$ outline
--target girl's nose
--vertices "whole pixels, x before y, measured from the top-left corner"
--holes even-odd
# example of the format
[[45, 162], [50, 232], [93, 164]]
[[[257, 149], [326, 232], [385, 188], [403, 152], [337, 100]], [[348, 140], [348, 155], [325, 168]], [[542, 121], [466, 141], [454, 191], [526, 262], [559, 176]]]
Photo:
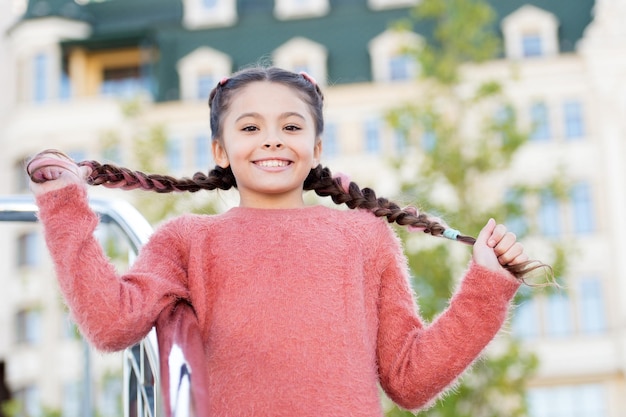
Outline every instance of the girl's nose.
[[268, 149], [273, 148], [280, 148], [284, 146], [283, 142], [278, 134], [268, 134], [265, 139], [263, 146], [264, 147]]

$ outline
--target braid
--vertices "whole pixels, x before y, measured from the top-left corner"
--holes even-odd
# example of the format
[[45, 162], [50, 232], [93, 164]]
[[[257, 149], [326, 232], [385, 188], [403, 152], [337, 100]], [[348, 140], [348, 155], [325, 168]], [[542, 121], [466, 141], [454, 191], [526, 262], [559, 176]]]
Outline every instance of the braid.
[[[348, 184], [342, 183], [342, 178], [336, 178], [332, 176], [330, 169], [320, 165], [312, 169], [304, 184], [304, 190], [312, 190], [322, 197], [329, 196], [337, 204], [344, 204], [351, 209], [364, 209], [369, 211], [377, 217], [385, 217], [389, 223], [393, 223], [436, 236], [444, 236], [446, 230], [450, 230], [438, 221], [424, 213], [419, 213], [412, 207], [401, 208], [398, 204], [381, 197], [377, 197], [374, 191], [369, 188], [361, 188], [354, 182], [347, 180]], [[514, 265], [507, 265], [503, 267], [519, 280], [524, 282], [524, 277], [530, 272], [540, 268], [552, 269], [549, 266], [537, 261], [528, 261]], [[453, 239], [473, 246], [476, 241], [474, 237], [455, 234]]]
[[116, 166], [109, 164], [101, 164], [95, 161], [83, 161], [77, 165], [82, 166], [88, 166], [92, 171], [86, 181], [91, 185], [102, 185], [112, 188], [122, 188], [128, 190], [140, 188], [146, 190], [154, 191], [158, 193], [181, 192], [196, 192], [200, 190], [213, 190], [218, 189], [227, 190], [236, 185], [234, 177], [230, 168], [222, 168], [217, 166], [207, 175], [201, 172], [194, 174], [192, 178], [177, 179], [171, 176], [155, 174], [146, 174], [139, 171], [132, 171], [126, 168]]

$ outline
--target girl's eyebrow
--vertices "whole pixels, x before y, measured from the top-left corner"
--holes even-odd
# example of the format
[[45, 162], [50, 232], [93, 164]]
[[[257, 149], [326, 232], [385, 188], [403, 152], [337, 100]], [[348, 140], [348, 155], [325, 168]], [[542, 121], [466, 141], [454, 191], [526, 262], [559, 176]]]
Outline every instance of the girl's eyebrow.
[[[297, 117], [303, 120], [303, 121], [306, 120], [304, 116], [300, 113], [296, 112], [285, 112], [279, 115], [279, 119], [284, 119], [293, 116]], [[263, 117], [260, 113], [254, 112], [248, 112], [242, 114], [236, 118], [235, 122], [236, 122], [247, 117], [257, 118], [261, 118]]]

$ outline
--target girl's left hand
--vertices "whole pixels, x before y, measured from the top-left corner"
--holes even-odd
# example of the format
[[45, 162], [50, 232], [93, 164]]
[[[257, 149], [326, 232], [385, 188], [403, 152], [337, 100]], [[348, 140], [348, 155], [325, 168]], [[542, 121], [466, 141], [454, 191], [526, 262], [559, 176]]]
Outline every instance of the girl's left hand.
[[528, 256], [524, 253], [524, 249], [521, 243], [516, 241], [515, 234], [507, 230], [505, 226], [501, 224], [496, 224], [495, 219], [490, 219], [480, 232], [473, 247], [473, 260], [478, 264], [495, 271], [500, 270], [506, 265], [516, 265], [528, 261]]

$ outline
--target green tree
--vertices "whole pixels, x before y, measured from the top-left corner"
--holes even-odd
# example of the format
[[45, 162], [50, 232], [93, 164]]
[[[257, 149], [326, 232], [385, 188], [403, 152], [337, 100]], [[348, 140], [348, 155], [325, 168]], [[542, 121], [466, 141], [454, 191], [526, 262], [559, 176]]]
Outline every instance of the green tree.
[[[535, 199], [542, 193], [550, 193], [560, 197], [566, 193], [567, 185], [559, 177], [540, 185], [515, 182], [503, 174], [531, 133], [520, 129], [514, 108], [509, 104], [500, 83], [492, 79], [476, 85], [462, 78], [464, 65], [476, 65], [497, 55], [500, 49], [499, 39], [492, 30], [495, 13], [484, 0], [422, 0], [409, 19], [398, 23], [397, 30], [409, 30], [416, 21], [433, 23], [432, 39], [418, 46], [407, 48], [419, 64], [422, 88], [419, 99], [388, 112], [388, 121], [397, 130], [403, 133], [407, 143], [407, 151], [393, 161], [395, 167], [413, 180], [402, 182], [401, 193], [421, 203], [421, 210], [441, 217], [453, 227], [462, 228], [463, 233], [475, 236], [490, 216], [510, 225], [520, 238], [533, 231], [535, 225], [528, 218], [523, 201]], [[474, 365], [445, 397], [423, 412], [425, 416], [474, 417], [524, 416], [527, 412], [523, 394], [527, 382], [538, 366], [537, 358], [513, 338], [501, 335], [497, 347]], [[447, 241], [436, 241], [400, 231], [404, 241], [421, 313], [429, 322], [446, 307], [451, 293], [469, 258], [471, 251]], [[541, 259], [551, 263], [556, 276], [562, 275], [565, 249], [554, 244], [551, 259]], [[387, 413], [388, 417], [408, 416], [413, 414], [393, 406]], [[487, 191], [498, 187], [506, 189], [501, 196], [494, 198]], [[518, 300], [532, 295], [534, 291], [519, 291]]]

